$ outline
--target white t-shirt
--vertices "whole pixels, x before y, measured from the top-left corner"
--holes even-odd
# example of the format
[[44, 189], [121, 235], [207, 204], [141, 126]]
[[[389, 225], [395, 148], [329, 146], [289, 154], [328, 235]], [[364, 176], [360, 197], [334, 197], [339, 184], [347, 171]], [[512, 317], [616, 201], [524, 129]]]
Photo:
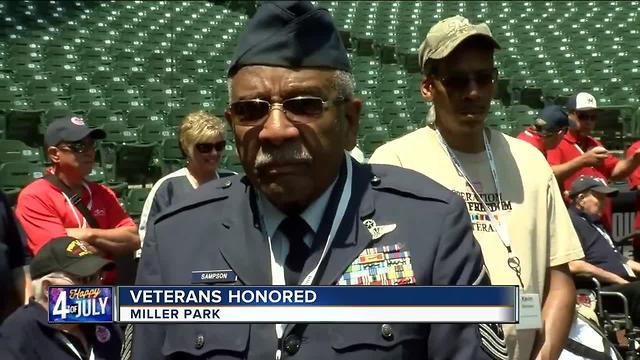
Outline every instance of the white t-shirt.
[[[502, 193], [500, 203], [485, 151], [474, 154], [455, 152], [470, 180], [500, 222], [505, 224], [511, 239], [513, 252], [520, 259], [524, 286], [523, 293], [538, 293], [543, 300], [545, 280], [548, 267], [561, 265], [583, 257], [583, 251], [565, 206], [552, 170], [540, 152], [525, 142], [491, 130], [489, 137]], [[370, 163], [391, 164], [415, 170], [433, 179], [461, 196], [465, 201], [473, 224], [474, 235], [480, 244], [492, 283], [496, 285], [520, 285], [515, 273], [507, 264], [507, 251], [497, 234], [481, 203], [477, 201], [472, 189], [458, 172], [446, 151], [442, 147], [434, 130], [427, 126], [381, 146], [372, 155]], [[504, 328], [511, 359], [529, 359], [537, 332], [533, 329], [516, 332], [515, 325], [508, 325]]]

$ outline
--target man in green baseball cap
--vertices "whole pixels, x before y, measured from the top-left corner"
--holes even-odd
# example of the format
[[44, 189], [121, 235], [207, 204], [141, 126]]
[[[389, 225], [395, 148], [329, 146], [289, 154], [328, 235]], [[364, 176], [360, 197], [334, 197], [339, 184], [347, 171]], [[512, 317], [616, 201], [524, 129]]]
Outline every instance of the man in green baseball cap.
[[434, 117], [425, 127], [383, 145], [374, 152], [369, 162], [400, 166], [417, 171], [435, 180], [464, 199], [471, 218], [475, 237], [481, 246], [492, 284], [497, 285], [520, 285], [522, 300], [537, 306], [530, 314], [522, 313], [519, 325], [503, 324], [507, 347], [494, 347], [495, 353], [511, 359], [558, 358], [567, 337], [574, 312], [575, 288], [567, 264], [583, 256], [582, 248], [563, 202], [554, 174], [541, 153], [530, 145], [487, 127], [485, 123], [496, 88], [498, 72], [494, 64], [494, 51], [500, 47], [486, 24], [474, 24], [462, 16], [454, 16], [442, 20], [432, 26], [419, 49], [418, 60], [423, 73], [420, 89], [422, 97], [433, 105]]

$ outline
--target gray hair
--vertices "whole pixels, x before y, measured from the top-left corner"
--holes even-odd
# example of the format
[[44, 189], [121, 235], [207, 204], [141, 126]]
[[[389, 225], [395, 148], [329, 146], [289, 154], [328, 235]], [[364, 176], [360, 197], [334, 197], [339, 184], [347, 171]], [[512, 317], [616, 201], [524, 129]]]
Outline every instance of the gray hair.
[[67, 276], [62, 272], [53, 272], [32, 281], [32, 286], [34, 297], [36, 301], [46, 300], [47, 298], [42, 290], [42, 285], [44, 280], [48, 280], [56, 278], [66, 278]]
[[[333, 77], [333, 87], [336, 91], [338, 96], [347, 99], [353, 98], [355, 89], [355, 80], [353, 74], [346, 71], [340, 70], [336, 70]], [[227, 84], [229, 104], [232, 100], [231, 98], [232, 88], [232, 78], [227, 78]]]

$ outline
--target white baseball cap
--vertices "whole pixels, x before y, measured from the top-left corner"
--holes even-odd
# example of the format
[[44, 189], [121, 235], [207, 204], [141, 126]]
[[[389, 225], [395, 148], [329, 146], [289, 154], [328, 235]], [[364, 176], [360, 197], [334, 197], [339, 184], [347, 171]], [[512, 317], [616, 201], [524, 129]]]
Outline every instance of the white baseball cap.
[[597, 104], [596, 100], [594, 96], [586, 92], [581, 92], [577, 94], [570, 97], [567, 102], [566, 107], [569, 111], [582, 111], [593, 110], [597, 109]]

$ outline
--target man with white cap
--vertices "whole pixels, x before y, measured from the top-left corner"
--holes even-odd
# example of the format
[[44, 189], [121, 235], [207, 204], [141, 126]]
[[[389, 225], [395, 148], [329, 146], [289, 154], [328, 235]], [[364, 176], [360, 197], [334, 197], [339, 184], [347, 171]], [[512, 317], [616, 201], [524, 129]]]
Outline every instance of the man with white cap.
[[566, 107], [569, 112], [570, 129], [558, 146], [547, 153], [547, 160], [551, 164], [557, 179], [563, 190], [569, 190], [572, 183], [581, 175], [599, 177], [606, 181], [623, 179], [630, 175], [640, 164], [640, 150], [635, 151], [624, 160], [620, 160], [614, 156], [605, 148], [601, 142], [591, 136], [592, 131], [594, 130], [598, 114], [597, 100], [590, 94], [583, 91], [569, 98]]
[[480, 243], [492, 283], [498, 285], [520, 285], [524, 302], [543, 306], [541, 311], [521, 312], [521, 324], [504, 326], [508, 348], [508, 357], [512, 359], [557, 358], [567, 338], [575, 302], [575, 289], [567, 264], [584, 256], [565, 207], [554, 176], [540, 151], [526, 143], [487, 128], [485, 122], [496, 86], [497, 71], [494, 65], [494, 50], [499, 47], [486, 24], [472, 24], [465, 17], [455, 16], [441, 21], [431, 28], [419, 50], [419, 62], [424, 76], [420, 87], [422, 98], [434, 104], [435, 122], [386, 144], [375, 151], [369, 162], [402, 166], [425, 174], [458, 194], [465, 200], [474, 228], [474, 234]]

